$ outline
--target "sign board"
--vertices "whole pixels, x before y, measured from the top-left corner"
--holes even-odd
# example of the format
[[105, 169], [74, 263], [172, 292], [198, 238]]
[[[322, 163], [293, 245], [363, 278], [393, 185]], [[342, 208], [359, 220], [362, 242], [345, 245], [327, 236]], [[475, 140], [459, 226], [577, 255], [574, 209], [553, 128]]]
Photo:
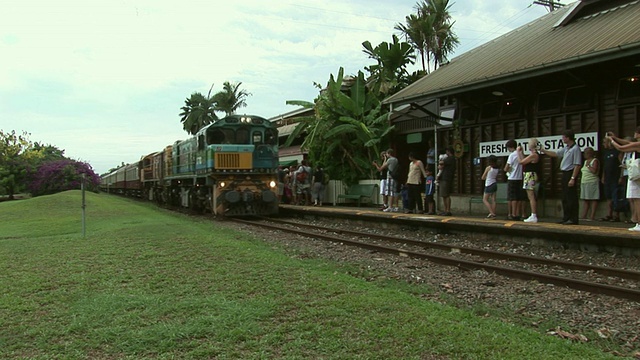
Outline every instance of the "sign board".
[[[500, 140], [502, 141], [481, 142], [479, 145], [479, 157], [484, 158], [493, 155], [497, 157], [504, 157], [509, 156], [510, 153], [507, 149], [506, 144], [507, 140]], [[588, 133], [575, 134], [576, 142], [583, 152], [586, 147], [590, 147], [597, 151], [598, 149], [598, 132], [592, 132]], [[537, 137], [541, 149], [552, 151], [557, 151], [566, 145], [562, 142], [562, 135], [555, 135], [557, 136]], [[523, 138], [515, 140], [518, 146], [522, 146], [524, 153], [528, 153], [528, 143], [530, 138]]]

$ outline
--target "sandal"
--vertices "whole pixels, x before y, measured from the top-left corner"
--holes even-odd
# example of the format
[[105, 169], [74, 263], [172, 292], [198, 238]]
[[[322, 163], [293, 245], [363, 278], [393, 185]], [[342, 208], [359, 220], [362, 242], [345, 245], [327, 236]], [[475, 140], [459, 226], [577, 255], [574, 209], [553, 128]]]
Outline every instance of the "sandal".
[[612, 217], [611, 216], [608, 216], [598, 219], [598, 221], [613, 221]]
[[608, 221], [613, 222], [620, 222], [620, 219], [617, 217], [613, 217], [615, 218], [612, 218]]

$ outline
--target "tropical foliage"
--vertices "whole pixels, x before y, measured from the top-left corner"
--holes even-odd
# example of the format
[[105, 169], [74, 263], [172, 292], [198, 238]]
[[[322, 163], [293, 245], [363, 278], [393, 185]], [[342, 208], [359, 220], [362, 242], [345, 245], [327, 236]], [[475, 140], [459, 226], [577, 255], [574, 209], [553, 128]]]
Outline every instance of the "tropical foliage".
[[240, 89], [241, 83], [236, 83], [224, 82], [222, 91], [212, 95], [213, 84], [206, 96], [198, 92], [192, 93], [190, 97], [185, 100], [185, 105], [181, 108], [182, 112], [179, 114], [185, 131], [190, 134], [195, 134], [205, 126], [214, 122], [218, 119], [216, 112], [223, 112], [227, 115], [234, 114], [237, 109], [247, 106], [246, 101], [247, 97], [251, 95], [249, 92]]
[[83, 181], [85, 182], [85, 189], [92, 191], [97, 191], [100, 183], [100, 177], [95, 173], [90, 165], [86, 163], [69, 159], [61, 159], [63, 160], [52, 161], [43, 163], [32, 176], [32, 180], [29, 185], [29, 190], [32, 196], [52, 194], [67, 190], [80, 189]]
[[288, 101], [287, 104], [315, 107], [315, 116], [303, 118], [290, 137], [286, 146], [297, 136], [306, 131], [306, 136], [302, 147], [308, 151], [311, 162], [315, 165], [320, 165], [330, 174], [331, 178], [339, 179], [348, 184], [357, 183], [358, 179], [374, 177], [374, 169], [371, 164], [383, 147], [383, 142], [392, 129], [389, 125], [386, 114], [383, 113], [380, 100], [375, 93], [367, 89], [364, 75], [361, 71], [354, 77], [344, 77], [344, 71], [341, 67], [336, 76], [331, 75], [327, 86], [320, 93], [314, 104], [297, 101]]
[[223, 90], [215, 94], [213, 98], [215, 103], [215, 111], [224, 111], [227, 116], [235, 113], [239, 108], [247, 106], [246, 101], [247, 97], [251, 95], [250, 93], [245, 90], [240, 90], [241, 82], [233, 84], [227, 81], [223, 85]]
[[372, 89], [375, 93], [379, 93], [384, 96], [394, 93], [408, 85], [406, 81], [409, 75], [407, 69], [407, 65], [415, 63], [415, 59], [414, 50], [409, 43], [404, 42], [400, 42], [397, 36], [392, 35], [392, 43], [383, 42], [373, 48], [369, 41], [363, 42], [364, 52], [371, 58], [376, 60], [376, 64], [364, 68], [370, 73], [372, 84]]
[[9, 199], [13, 199], [15, 194], [24, 191], [29, 169], [35, 167], [43, 156], [42, 151], [35, 149], [33, 144], [29, 139], [29, 134], [25, 132], [17, 135], [15, 131], [7, 132], [0, 131], [0, 189], [3, 193], [8, 195]]
[[212, 85], [206, 97], [198, 92], [192, 93], [190, 97], [185, 100], [185, 105], [181, 108], [182, 112], [179, 114], [185, 131], [190, 134], [195, 134], [202, 128], [218, 119], [217, 115], [215, 113], [215, 101], [211, 95], [213, 85]]
[[454, 23], [451, 22], [451, 15], [449, 11], [452, 4], [447, 0], [424, 0], [415, 4], [416, 14], [407, 15], [405, 19], [405, 24], [397, 23], [395, 29], [400, 31], [405, 37], [408, 42], [419, 52], [424, 72], [430, 72], [430, 66], [433, 62], [434, 71], [441, 64], [445, 62], [449, 54], [452, 53], [460, 42], [458, 38], [452, 30]]

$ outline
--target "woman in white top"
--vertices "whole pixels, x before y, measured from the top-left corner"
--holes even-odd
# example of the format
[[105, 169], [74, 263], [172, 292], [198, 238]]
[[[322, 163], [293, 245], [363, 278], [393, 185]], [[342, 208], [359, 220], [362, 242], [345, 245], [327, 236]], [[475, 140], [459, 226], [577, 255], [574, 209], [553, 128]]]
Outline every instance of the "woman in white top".
[[[626, 195], [630, 203], [631, 213], [631, 220], [637, 224], [633, 227], [628, 229], [631, 231], [636, 231], [640, 232], [640, 186], [639, 182], [628, 179], [627, 182], [627, 186]], [[637, 140], [640, 136], [640, 126], [635, 130], [634, 137], [635, 141], [631, 141], [617, 137], [612, 132], [607, 132], [606, 136], [612, 140], [612, 145], [620, 151], [627, 153], [633, 153], [640, 152], [640, 144]]]
[[481, 179], [485, 180], [484, 188], [483, 201], [489, 212], [487, 219], [496, 219], [496, 203], [497, 181], [497, 177], [499, 170], [497, 163], [497, 158], [493, 155], [488, 157], [488, 165], [485, 169]]
[[[583, 201], [583, 210], [581, 218], [588, 221], [592, 221], [595, 220], [595, 214], [600, 196], [599, 169], [600, 165], [598, 160], [595, 156], [594, 148], [588, 147], [584, 151], [584, 163], [581, 169], [581, 188], [580, 197]], [[587, 213], [589, 213], [589, 218], [587, 218]]]
[[523, 222], [534, 223], [538, 223], [537, 214], [537, 200], [535, 191], [536, 187], [539, 183], [538, 174], [540, 170], [540, 156], [538, 152], [538, 142], [537, 138], [531, 138], [528, 143], [528, 150], [531, 152], [525, 158], [522, 147], [518, 146], [517, 151], [519, 162], [523, 167], [523, 188], [526, 192], [530, 203], [531, 215]]

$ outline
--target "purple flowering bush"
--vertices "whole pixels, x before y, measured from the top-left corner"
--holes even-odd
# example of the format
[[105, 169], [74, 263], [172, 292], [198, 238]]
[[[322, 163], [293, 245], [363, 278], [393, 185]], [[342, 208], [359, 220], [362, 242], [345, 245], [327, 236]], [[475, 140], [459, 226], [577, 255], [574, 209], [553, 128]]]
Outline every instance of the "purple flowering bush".
[[89, 164], [69, 159], [46, 162], [40, 165], [35, 173], [32, 174], [29, 189], [33, 197], [37, 196], [57, 193], [63, 191], [75, 189], [81, 189], [82, 174], [86, 174], [85, 190], [93, 191], [97, 191], [100, 183], [100, 178], [93, 170]]

